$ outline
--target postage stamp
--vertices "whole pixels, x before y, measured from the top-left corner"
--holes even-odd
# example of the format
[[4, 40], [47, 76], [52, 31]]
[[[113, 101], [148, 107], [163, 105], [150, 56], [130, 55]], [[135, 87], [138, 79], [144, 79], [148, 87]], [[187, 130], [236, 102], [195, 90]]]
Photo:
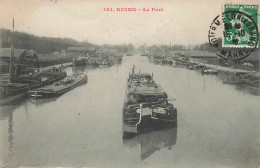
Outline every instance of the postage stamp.
[[222, 16], [223, 22], [223, 36], [222, 41], [223, 47], [243, 47], [252, 48], [257, 47], [258, 25], [258, 5], [250, 5], [230, 4], [225, 4], [224, 7], [224, 12]]
[[258, 46], [258, 41], [259, 37], [258, 30], [258, 5], [237, 5], [231, 4], [233, 5], [224, 5], [224, 12], [221, 14], [215, 17], [210, 26], [208, 37], [209, 41], [209, 44], [217, 50], [217, 55], [222, 58], [226, 59], [239, 60], [243, 59], [250, 55]]

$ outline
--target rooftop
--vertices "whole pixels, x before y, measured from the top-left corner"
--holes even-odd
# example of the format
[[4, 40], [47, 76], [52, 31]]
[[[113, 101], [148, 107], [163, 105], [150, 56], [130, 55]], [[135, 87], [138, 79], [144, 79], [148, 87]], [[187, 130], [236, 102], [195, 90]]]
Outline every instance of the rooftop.
[[94, 47], [69, 47], [68, 46], [67, 51], [96, 51], [96, 48]]
[[[10, 58], [11, 54], [11, 48], [0, 48], [0, 57], [6, 57]], [[18, 57], [23, 54], [26, 50], [24, 49], [14, 49], [14, 57]]]
[[184, 55], [186, 56], [197, 57], [205, 57], [203, 56], [208, 57], [216, 57], [216, 52], [202, 51], [175, 51], [172, 53]]

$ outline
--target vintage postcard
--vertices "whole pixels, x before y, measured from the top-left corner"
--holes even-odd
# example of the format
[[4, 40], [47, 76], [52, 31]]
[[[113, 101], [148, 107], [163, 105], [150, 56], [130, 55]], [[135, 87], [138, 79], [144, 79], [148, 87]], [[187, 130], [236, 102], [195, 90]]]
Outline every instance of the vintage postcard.
[[260, 97], [259, 12], [260, 0], [159, 0], [120, 0], [0, 0], [0, 168], [98, 167], [103, 168], [125, 167], [184, 168], [260, 168]]

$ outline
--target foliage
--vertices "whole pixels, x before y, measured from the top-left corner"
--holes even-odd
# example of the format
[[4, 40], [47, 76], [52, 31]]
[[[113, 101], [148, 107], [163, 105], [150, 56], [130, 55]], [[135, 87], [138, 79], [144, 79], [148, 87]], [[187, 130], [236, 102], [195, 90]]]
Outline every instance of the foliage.
[[[94, 46], [93, 44], [86, 42], [79, 42], [75, 40], [68, 38], [58, 38], [44, 37], [40, 37], [25, 33], [15, 31], [14, 34], [14, 48], [28, 49], [32, 49], [38, 52], [39, 53], [46, 53], [61, 52], [61, 50], [65, 50], [69, 47], [73, 47], [73, 46], [77, 47], [84, 46]], [[10, 48], [11, 46], [12, 33], [10, 30], [4, 29], [0, 29], [0, 43], [2, 48]]]
[[[217, 49], [213, 47], [207, 42], [206, 43], [194, 45], [196, 46], [192, 49], [195, 51], [205, 51], [216, 52], [217, 50]], [[219, 38], [217, 39], [218, 43], [219, 44], [223, 44], [221, 42], [221, 38]], [[218, 47], [220, 48], [223, 46]]]
[[[174, 45], [170, 47], [168, 44], [167, 46], [165, 45], [156, 46], [158, 45], [153, 45], [149, 47], [147, 47], [147, 51], [155, 53], [162, 53], [167, 52], [167, 54], [170, 50], [173, 51], [183, 51], [187, 50], [185, 46], [183, 45]], [[143, 48], [143, 46], [140, 46], [139, 49], [142, 50]]]
[[134, 47], [133, 44], [127, 44], [129, 45], [124, 44], [120, 45], [111, 45], [105, 44], [100, 48], [106, 49], [110, 49], [117, 50], [118, 53], [123, 53], [132, 52], [134, 51]]

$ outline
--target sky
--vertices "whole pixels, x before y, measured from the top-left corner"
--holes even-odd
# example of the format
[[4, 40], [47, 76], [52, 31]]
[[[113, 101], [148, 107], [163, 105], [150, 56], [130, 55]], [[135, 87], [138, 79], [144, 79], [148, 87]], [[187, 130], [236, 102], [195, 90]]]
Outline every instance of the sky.
[[[187, 45], [190, 43], [191, 45], [200, 44], [208, 41], [208, 33], [210, 24], [217, 15], [222, 14], [224, 3], [235, 3], [259, 4], [259, 0], [249, 0], [245, 1], [231, 0], [158, 0], [123, 0], [119, 1], [113, 0], [41, 0], [0, 0], [0, 28], [12, 29], [12, 19], [14, 16], [15, 22], [15, 30], [33, 34], [39, 36], [67, 38], [72, 38], [79, 41], [87, 41], [91, 43], [99, 45], [106, 44], [127, 44], [131, 43], [136, 46], [144, 44], [149, 45], [157, 44], [167, 45], [171, 42], [172, 45], [177, 44]], [[150, 11], [129, 11], [127, 12], [115, 10], [118, 8], [123, 8], [150, 9]], [[113, 8], [115, 11], [104, 11], [104, 8]], [[152, 8], [163, 9], [163, 11], [151, 11]]]

